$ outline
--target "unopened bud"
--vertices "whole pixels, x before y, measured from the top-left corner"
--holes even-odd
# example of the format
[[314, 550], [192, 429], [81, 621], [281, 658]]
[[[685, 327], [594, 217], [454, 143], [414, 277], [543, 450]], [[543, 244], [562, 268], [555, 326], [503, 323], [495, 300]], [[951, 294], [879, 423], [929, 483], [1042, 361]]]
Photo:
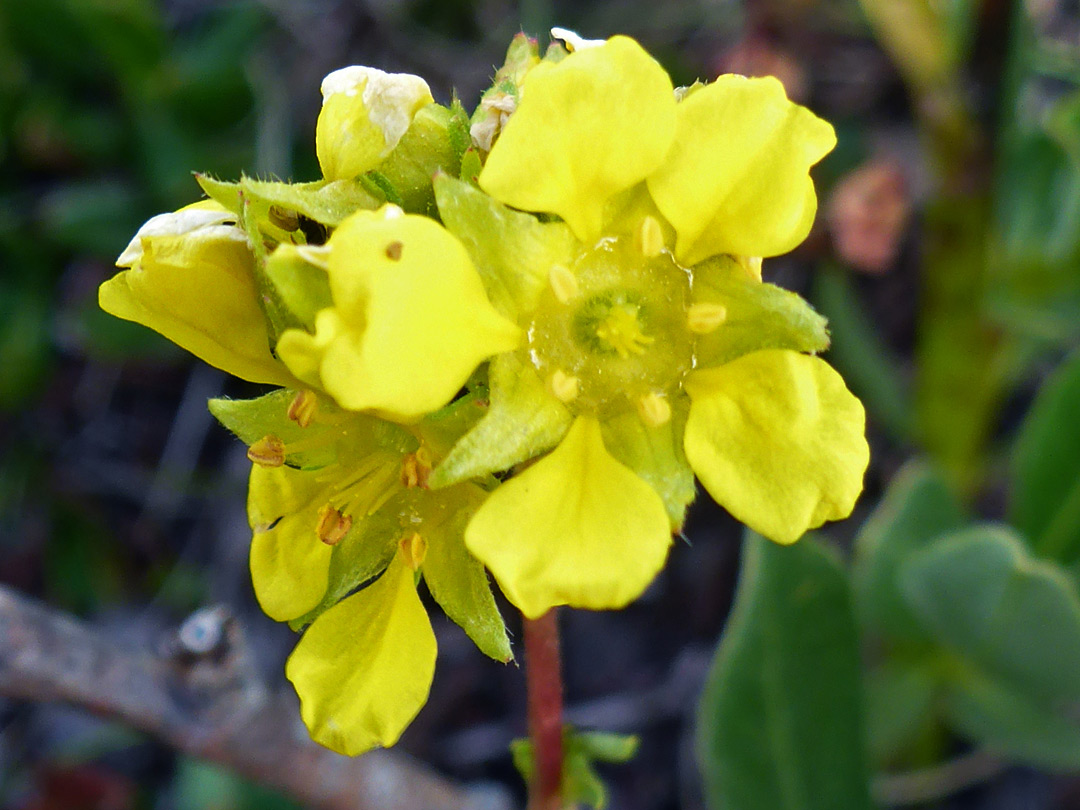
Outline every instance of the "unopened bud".
[[329, 504], [325, 504], [319, 511], [316, 529], [316, 533], [319, 540], [329, 546], [333, 546], [340, 542], [348, 533], [352, 526], [352, 517], [343, 513]]
[[727, 315], [727, 310], [725, 306], [719, 303], [701, 302], [690, 306], [687, 311], [687, 328], [692, 332], [699, 334], [706, 334], [712, 332], [725, 322]]
[[427, 541], [418, 533], [415, 532], [403, 538], [400, 542], [400, 547], [406, 563], [413, 571], [419, 570], [426, 556], [427, 548]]
[[317, 410], [318, 402], [317, 397], [313, 391], [307, 390], [300, 390], [295, 396], [288, 407], [287, 414], [288, 418], [303, 428], [309, 426]]
[[254, 443], [248, 448], [247, 456], [250, 461], [263, 467], [281, 467], [285, 461], [285, 444], [281, 439], [272, 434], [268, 434]]

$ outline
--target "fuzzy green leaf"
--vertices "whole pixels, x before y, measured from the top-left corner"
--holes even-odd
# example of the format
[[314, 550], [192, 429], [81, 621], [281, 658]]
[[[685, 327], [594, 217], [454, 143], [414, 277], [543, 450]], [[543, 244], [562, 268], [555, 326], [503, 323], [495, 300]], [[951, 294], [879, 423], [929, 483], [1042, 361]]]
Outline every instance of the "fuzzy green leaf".
[[197, 181], [207, 195], [225, 207], [239, 214], [241, 194], [257, 204], [261, 217], [265, 218], [270, 207], [276, 206], [303, 216], [328, 227], [334, 227], [357, 210], [378, 208], [384, 201], [368, 192], [361, 183], [353, 180], [321, 181], [306, 183], [290, 183], [243, 178], [238, 182], [219, 181], [205, 174], [196, 174]]
[[724, 323], [712, 332], [699, 337], [697, 343], [697, 358], [700, 367], [705, 368], [721, 365], [748, 353], [762, 349], [786, 349], [813, 353], [822, 352], [829, 347], [829, 337], [825, 320], [800, 296], [776, 286], [751, 279], [745, 270], [732, 259], [726, 256], [708, 260], [695, 268], [693, 298], [695, 303], [718, 303], [726, 308], [727, 314]]

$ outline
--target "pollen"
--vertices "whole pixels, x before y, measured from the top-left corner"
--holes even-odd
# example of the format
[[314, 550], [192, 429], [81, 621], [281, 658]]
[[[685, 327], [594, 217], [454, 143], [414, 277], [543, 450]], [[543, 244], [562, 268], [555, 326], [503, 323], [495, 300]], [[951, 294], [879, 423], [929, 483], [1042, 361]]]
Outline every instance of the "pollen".
[[663, 231], [659, 221], [654, 216], [645, 216], [642, 221], [637, 234], [636, 247], [646, 258], [654, 258], [660, 255], [665, 248]]
[[715, 330], [727, 320], [727, 310], [725, 306], [719, 303], [701, 302], [690, 306], [687, 311], [687, 328], [692, 332], [699, 334], [706, 334]]
[[619, 304], [611, 307], [607, 315], [596, 328], [596, 336], [608, 344], [624, 359], [629, 358], [631, 354], [642, 355], [648, 346], [654, 342], [656, 338], [646, 335], [642, 332], [638, 315], [639, 309], [635, 304]]
[[302, 428], [308, 427], [311, 423], [317, 410], [318, 400], [314, 392], [309, 390], [300, 390], [295, 396], [288, 407], [287, 414], [288, 418]]
[[330, 504], [326, 504], [319, 510], [316, 528], [316, 533], [320, 541], [330, 546], [338, 544], [348, 533], [352, 526], [352, 517], [341, 512]]
[[579, 295], [579, 285], [572, 271], [562, 265], [554, 265], [549, 272], [549, 280], [553, 293], [558, 301], [563, 304], [568, 304]]
[[413, 571], [418, 571], [425, 559], [428, 545], [426, 540], [418, 533], [414, 532], [400, 540], [400, 548], [406, 563]]
[[580, 381], [578, 377], [566, 374], [563, 370], [557, 369], [549, 379], [549, 387], [555, 397], [565, 404], [575, 400], [580, 392]]
[[422, 447], [415, 452], [406, 454], [403, 458], [401, 473], [401, 484], [407, 488], [416, 488], [427, 489], [432, 466], [430, 455], [426, 449]]
[[285, 444], [281, 439], [272, 434], [268, 434], [251, 445], [247, 452], [248, 459], [259, 466], [272, 468], [282, 466], [285, 461]]
[[661, 393], [652, 392], [638, 399], [637, 410], [640, 417], [645, 424], [651, 427], [658, 427], [667, 423], [671, 417], [671, 408], [669, 402]]

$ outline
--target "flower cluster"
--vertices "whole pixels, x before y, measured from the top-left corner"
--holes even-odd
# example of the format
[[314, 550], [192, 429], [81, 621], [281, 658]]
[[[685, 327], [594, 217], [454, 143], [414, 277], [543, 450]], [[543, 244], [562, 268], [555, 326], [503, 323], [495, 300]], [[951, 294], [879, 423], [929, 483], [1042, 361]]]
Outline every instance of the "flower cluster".
[[393, 743], [426, 700], [435, 663], [435, 638], [417, 590], [419, 581], [486, 654], [506, 662], [512, 653], [484, 568], [523, 615], [536, 618], [556, 605], [616, 609], [636, 598], [661, 570], [700, 480], [711, 496], [741, 521], [781, 544], [852, 510], [868, 460], [863, 408], [818, 353], [829, 345], [824, 321], [799, 297], [761, 280], [761, 259], [789, 251], [807, 236], [817, 207], [809, 171], [836, 143], [831, 126], [787, 99], [778, 81], [730, 76], [676, 90], [660, 65], [630, 38], [588, 41], [562, 31], [542, 58], [534, 41], [520, 35], [475, 112], [437, 105], [420, 78], [353, 66], [326, 77], [315, 142], [324, 179], [308, 184], [198, 178], [209, 199], [148, 221], [117, 262], [126, 269], [100, 288], [103, 309], [149, 326], [220, 369], [279, 389], [253, 401], [213, 400], [213, 414], [250, 446], [251, 571], [259, 601], [269, 616], [305, 630], [287, 666], [310, 731], [322, 743], [347, 754]]

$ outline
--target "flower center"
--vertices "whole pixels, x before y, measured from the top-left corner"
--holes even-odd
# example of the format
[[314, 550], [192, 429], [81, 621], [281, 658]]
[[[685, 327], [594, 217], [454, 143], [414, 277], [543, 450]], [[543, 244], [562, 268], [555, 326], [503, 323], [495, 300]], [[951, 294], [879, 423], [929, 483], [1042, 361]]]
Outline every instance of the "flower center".
[[690, 295], [690, 273], [675, 263], [666, 249], [643, 251], [631, 237], [612, 237], [581, 253], [570, 267], [554, 267], [550, 275], [551, 284], [541, 300], [528, 331], [527, 357], [556, 396], [575, 412], [609, 417], [647, 404], [645, 420], [662, 420], [671, 413], [663, 400], [675, 391], [692, 365], [693, 336], [686, 326]]

